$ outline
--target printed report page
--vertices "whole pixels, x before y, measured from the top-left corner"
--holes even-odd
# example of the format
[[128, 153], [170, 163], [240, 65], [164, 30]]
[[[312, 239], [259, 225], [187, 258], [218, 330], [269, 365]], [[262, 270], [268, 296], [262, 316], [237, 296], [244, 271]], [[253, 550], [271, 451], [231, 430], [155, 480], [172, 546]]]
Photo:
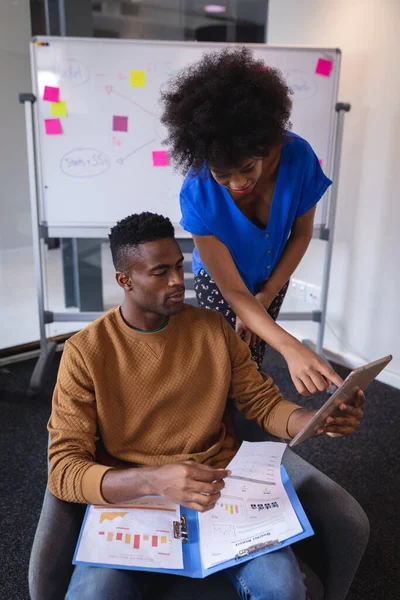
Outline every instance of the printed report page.
[[241, 550], [245, 550], [256, 544], [263, 544], [275, 541], [281, 542], [303, 531], [303, 530], [282, 483], [280, 472], [281, 460], [287, 444], [276, 442], [243, 442], [238, 452], [227, 468], [232, 471], [232, 475], [225, 480], [225, 485], [220, 498], [213, 510], [199, 514], [199, 520], [201, 555], [204, 568], [208, 568], [236, 557]]
[[146, 496], [125, 506], [91, 506], [84, 527], [75, 560], [79, 561], [110, 566], [163, 568], [170, 569], [183, 569], [182, 541], [174, 538], [173, 527], [173, 521], [180, 521], [180, 506], [160, 496]]

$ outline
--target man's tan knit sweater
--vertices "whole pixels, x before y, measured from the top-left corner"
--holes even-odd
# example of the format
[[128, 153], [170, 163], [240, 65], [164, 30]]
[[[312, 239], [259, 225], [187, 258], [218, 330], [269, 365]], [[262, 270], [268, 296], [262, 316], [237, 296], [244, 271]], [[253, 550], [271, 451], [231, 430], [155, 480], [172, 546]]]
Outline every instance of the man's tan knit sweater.
[[270, 378], [258, 372], [247, 347], [218, 313], [186, 305], [181, 313], [170, 318], [167, 326], [158, 332], [146, 333], [132, 329], [123, 320], [117, 307], [71, 338], [65, 345], [53, 399], [53, 408], [48, 427], [50, 434], [49, 463], [49, 488], [54, 495], [66, 501], [96, 504], [106, 503], [101, 494], [101, 480], [109, 467], [95, 463], [95, 442], [100, 438], [107, 452], [114, 458], [138, 466], [156, 466], [190, 459], [214, 466], [225, 466], [237, 451], [238, 443], [226, 429], [223, 421], [227, 398], [231, 398], [247, 418], [255, 419], [264, 430], [285, 438], [288, 417], [298, 406], [283, 399]]

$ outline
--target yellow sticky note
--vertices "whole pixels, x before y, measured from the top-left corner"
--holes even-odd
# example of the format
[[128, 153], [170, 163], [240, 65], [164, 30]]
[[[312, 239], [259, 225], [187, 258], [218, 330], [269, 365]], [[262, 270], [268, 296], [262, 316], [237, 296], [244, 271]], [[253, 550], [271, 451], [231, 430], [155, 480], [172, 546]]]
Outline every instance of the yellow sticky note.
[[145, 71], [141, 70], [143, 71], [131, 71], [130, 74], [130, 86], [133, 87], [146, 87], [146, 76]]
[[52, 102], [51, 105], [51, 116], [56, 117], [63, 117], [67, 116], [67, 109], [66, 102], [64, 101], [60, 101], [57, 103]]

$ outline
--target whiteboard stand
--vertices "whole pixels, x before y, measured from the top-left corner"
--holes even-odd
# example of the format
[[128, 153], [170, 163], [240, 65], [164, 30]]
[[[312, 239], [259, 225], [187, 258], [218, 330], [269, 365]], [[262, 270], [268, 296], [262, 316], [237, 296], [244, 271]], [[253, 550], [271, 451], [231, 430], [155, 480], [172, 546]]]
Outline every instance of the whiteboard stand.
[[329, 229], [329, 236], [327, 249], [325, 255], [321, 302], [321, 318], [316, 347], [316, 352], [321, 355], [323, 351], [323, 342], [325, 329], [327, 306], [331, 266], [332, 260], [333, 246], [337, 204], [338, 186], [340, 171], [340, 162], [343, 136], [344, 122], [344, 114], [350, 111], [351, 107], [350, 103], [337, 103], [335, 107], [337, 116], [336, 121], [336, 135], [334, 155], [333, 174], [333, 187], [330, 200], [328, 221]]
[[47, 342], [45, 326], [44, 285], [42, 255], [42, 248], [43, 240], [40, 234], [40, 227], [38, 210], [36, 168], [33, 123], [33, 104], [36, 100], [35, 96], [31, 93], [27, 94], [20, 94], [19, 99], [20, 103], [24, 104], [25, 109], [26, 129], [27, 153], [29, 181], [29, 191], [31, 212], [32, 236], [38, 307], [40, 338], [40, 355], [33, 372], [28, 390], [28, 395], [35, 395], [40, 390], [43, 378], [53, 358], [56, 348], [57, 342]]
[[[351, 107], [350, 103], [342, 103], [338, 102], [335, 107], [336, 113], [336, 131], [334, 152], [333, 173], [333, 182], [328, 215], [327, 228], [322, 229], [320, 239], [327, 239], [327, 247], [325, 253], [322, 287], [321, 285], [321, 307], [319, 311], [314, 311], [311, 315], [311, 320], [319, 322], [317, 340], [315, 344], [310, 340], [303, 340], [303, 344], [313, 350], [323, 358], [329, 365], [329, 362], [323, 351], [323, 345], [325, 329], [329, 286], [332, 258], [334, 234], [336, 214], [341, 152], [342, 146], [344, 123], [344, 117], [345, 113], [350, 111]], [[279, 317], [285, 320], [285, 312]]]

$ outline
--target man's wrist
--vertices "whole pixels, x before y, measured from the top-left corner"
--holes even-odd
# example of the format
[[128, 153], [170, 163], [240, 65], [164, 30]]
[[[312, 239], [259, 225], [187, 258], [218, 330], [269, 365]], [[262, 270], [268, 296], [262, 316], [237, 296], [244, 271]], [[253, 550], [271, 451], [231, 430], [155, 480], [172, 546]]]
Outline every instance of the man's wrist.
[[145, 495], [160, 495], [158, 481], [159, 472], [162, 467], [153, 467], [146, 470], [144, 486], [147, 490]]
[[149, 467], [137, 468], [133, 471], [137, 472], [132, 475], [136, 476], [136, 481], [138, 481], [137, 477], [139, 477], [139, 486], [141, 491], [141, 495], [162, 495], [160, 492], [159, 479], [160, 471], [162, 468], [162, 466], [155, 467]]
[[311, 410], [303, 408], [298, 408], [290, 414], [287, 422], [286, 431], [289, 439], [293, 439], [309, 422], [315, 414], [316, 414], [317, 410]]
[[104, 499], [109, 503], [128, 502], [137, 498], [148, 495], [157, 494], [156, 478], [155, 474], [160, 467], [134, 467], [122, 470], [112, 469], [106, 472], [102, 480], [101, 487], [101, 493]]

